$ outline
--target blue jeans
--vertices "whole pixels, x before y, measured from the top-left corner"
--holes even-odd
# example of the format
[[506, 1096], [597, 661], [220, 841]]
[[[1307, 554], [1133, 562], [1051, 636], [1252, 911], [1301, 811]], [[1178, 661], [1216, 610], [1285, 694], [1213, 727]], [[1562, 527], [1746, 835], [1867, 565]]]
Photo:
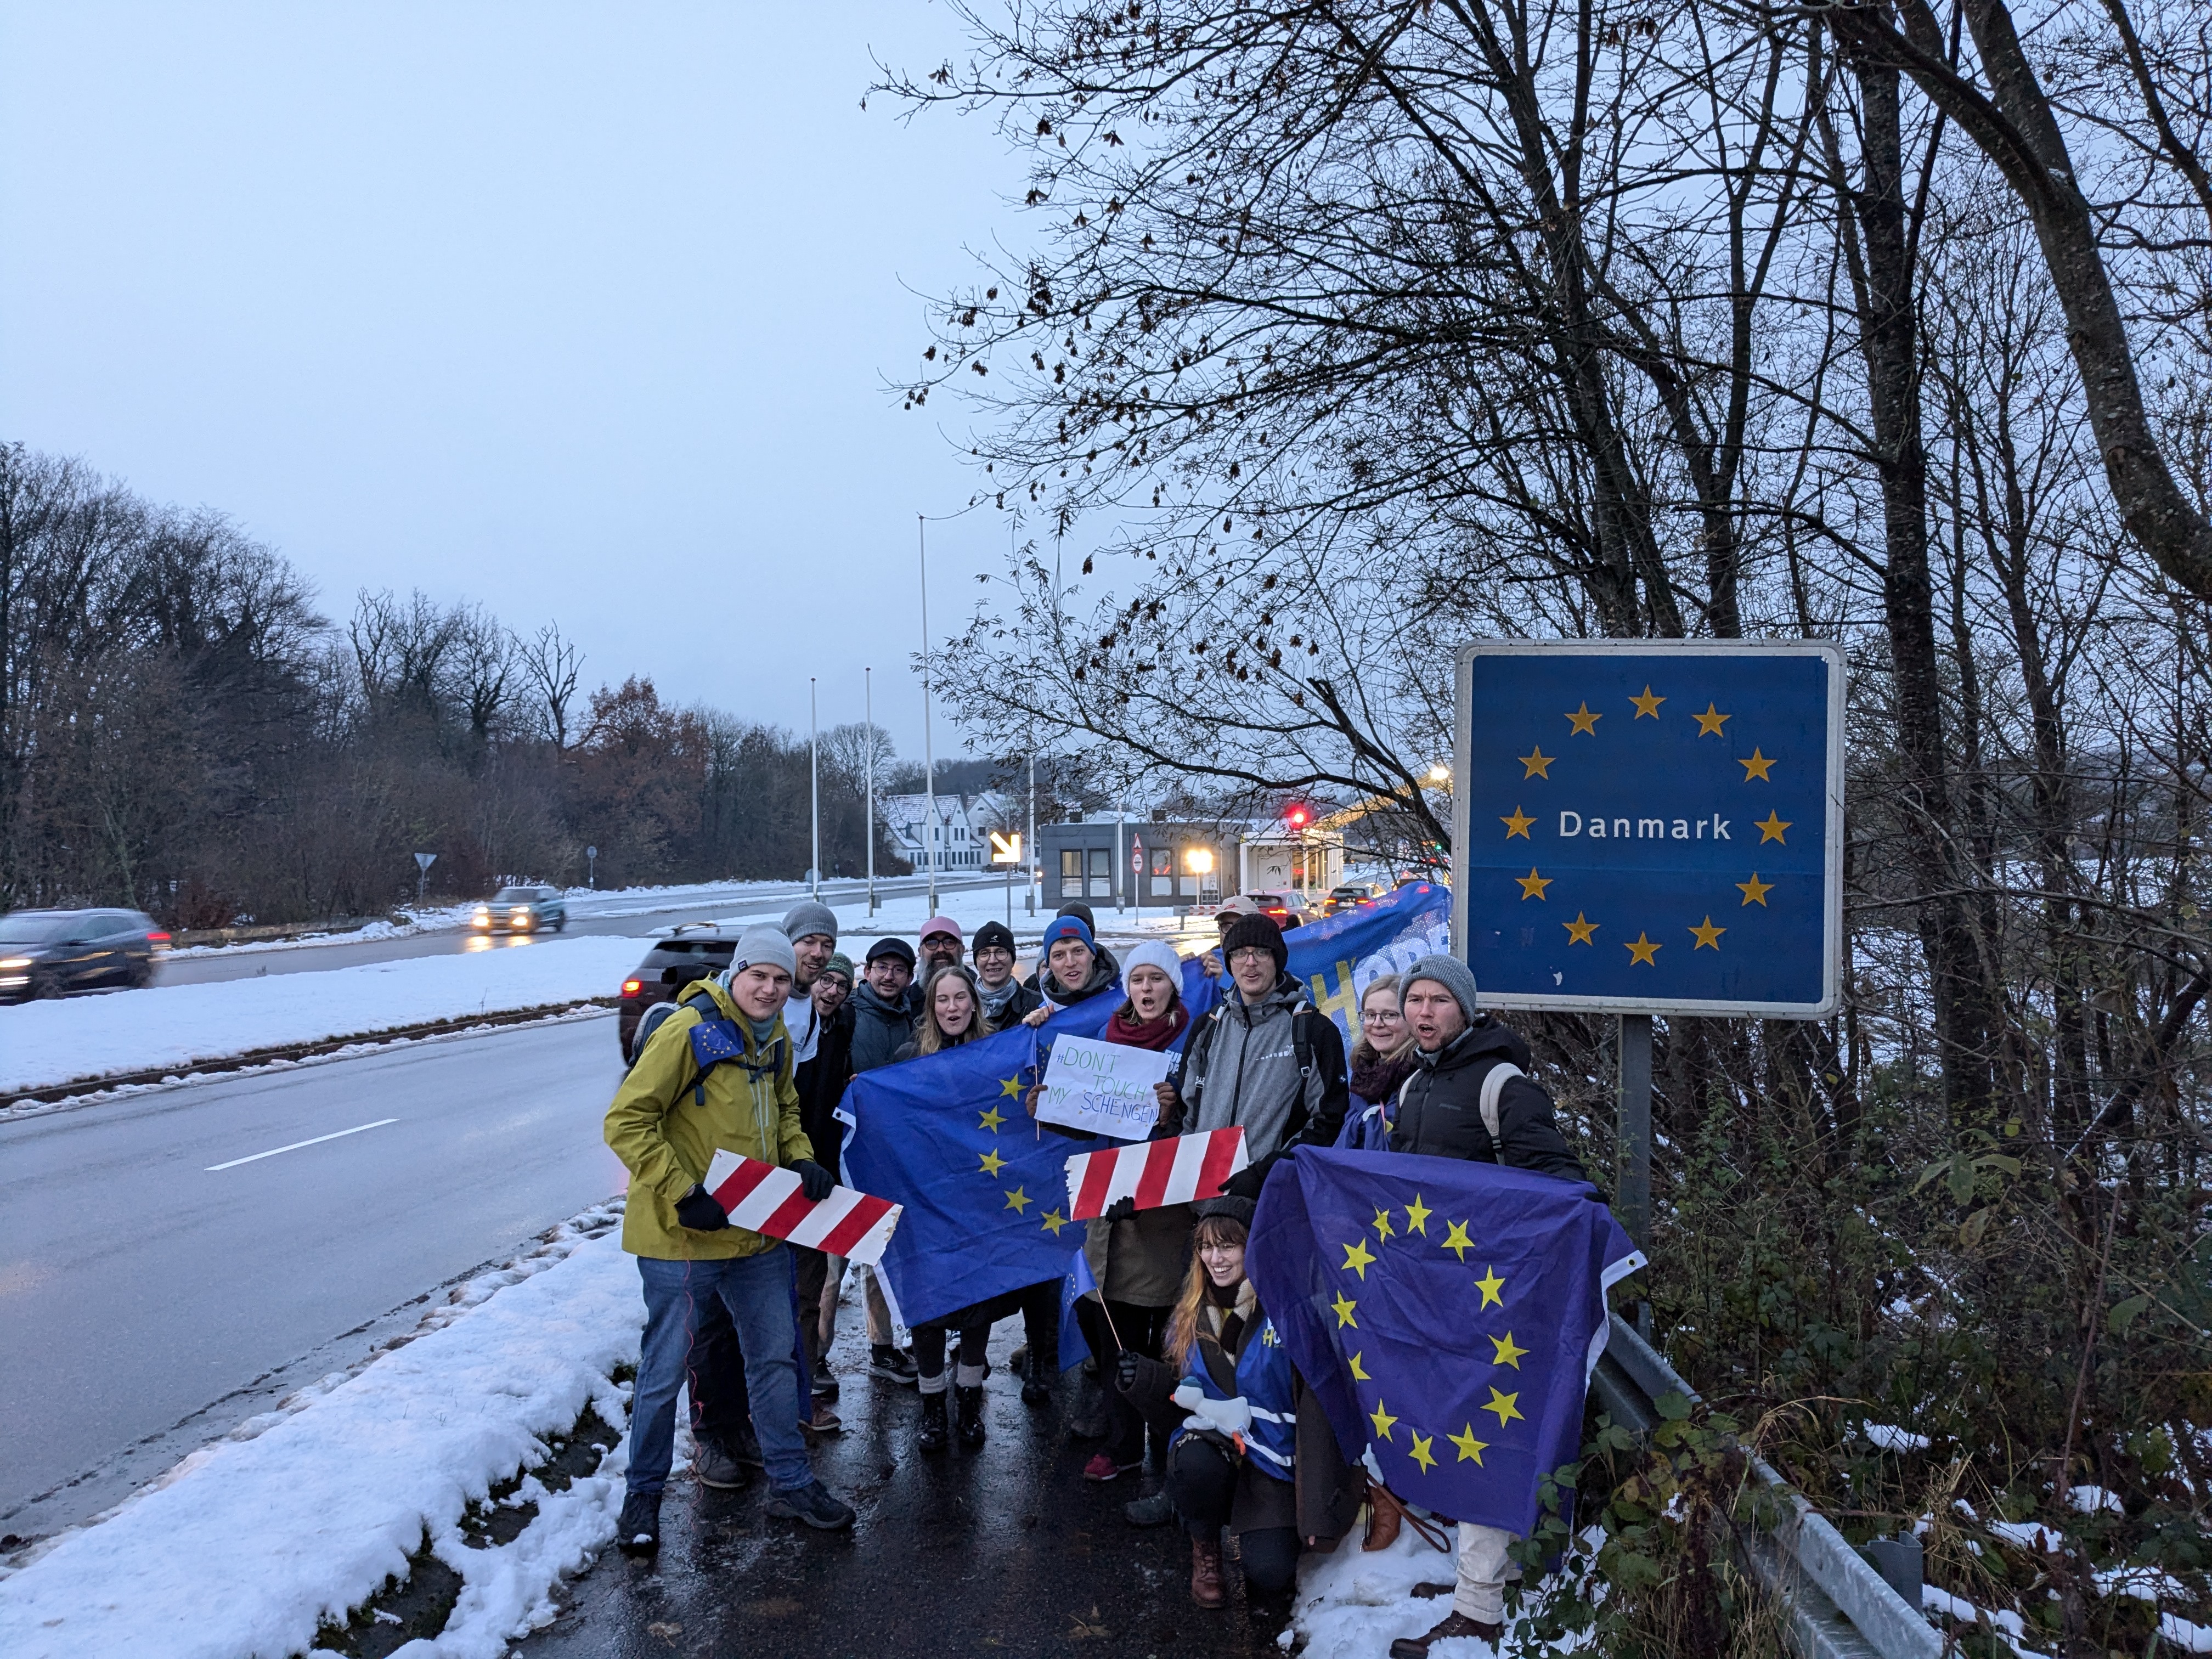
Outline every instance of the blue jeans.
[[800, 1410], [791, 1291], [792, 1268], [787, 1247], [779, 1243], [760, 1255], [690, 1261], [637, 1257], [647, 1314], [632, 1402], [628, 1491], [658, 1495], [665, 1486], [672, 1460], [676, 1398], [685, 1379], [700, 1299], [717, 1297], [727, 1310], [742, 1348], [753, 1424], [771, 1486], [786, 1490], [805, 1487], [814, 1480], [799, 1425]]

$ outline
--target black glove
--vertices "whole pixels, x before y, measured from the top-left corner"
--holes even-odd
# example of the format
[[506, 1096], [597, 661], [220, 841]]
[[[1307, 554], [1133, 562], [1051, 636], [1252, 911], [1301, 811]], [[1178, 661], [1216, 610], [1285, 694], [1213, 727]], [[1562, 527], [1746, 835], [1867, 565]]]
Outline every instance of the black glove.
[[726, 1212], [702, 1184], [696, 1185], [677, 1201], [675, 1207], [679, 1224], [687, 1230], [704, 1231], [726, 1230], [729, 1224]]
[[1252, 1164], [1224, 1182], [1222, 1190], [1224, 1195], [1259, 1202], [1266, 1181], [1278, 1165], [1286, 1161], [1292, 1149], [1285, 1146]]
[[1117, 1388], [1125, 1394], [1133, 1389], [1137, 1382], [1141, 1357], [1135, 1351], [1125, 1350], [1119, 1356], [1115, 1373]]
[[1137, 1212], [1137, 1207], [1133, 1196], [1126, 1196], [1114, 1201], [1103, 1212], [1101, 1218], [1110, 1223], [1131, 1219]]
[[799, 1160], [787, 1167], [799, 1176], [803, 1194], [810, 1203], [818, 1203], [827, 1199], [836, 1186], [836, 1178], [825, 1169], [811, 1160]]

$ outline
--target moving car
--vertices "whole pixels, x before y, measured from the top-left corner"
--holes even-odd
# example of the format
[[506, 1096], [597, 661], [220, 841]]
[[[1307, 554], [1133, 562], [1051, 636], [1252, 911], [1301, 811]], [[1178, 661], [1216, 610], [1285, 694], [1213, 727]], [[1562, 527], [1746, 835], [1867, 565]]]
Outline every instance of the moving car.
[[501, 888], [492, 898], [477, 905], [471, 918], [471, 926], [479, 931], [494, 932], [503, 930], [523, 933], [563, 932], [566, 918], [565, 902], [557, 890], [543, 886], [508, 886]]
[[143, 988], [150, 983], [155, 957], [170, 945], [170, 935], [143, 913], [124, 909], [21, 910], [0, 917], [0, 1002], [58, 997], [74, 990], [116, 987]]
[[635, 1060], [634, 1037], [642, 1018], [655, 1005], [673, 1002], [692, 981], [721, 973], [732, 962], [741, 928], [709, 922], [681, 925], [654, 943], [637, 969], [623, 982], [617, 1005], [617, 1039], [625, 1064]]
[[1326, 915], [1334, 915], [1354, 909], [1372, 902], [1382, 896], [1383, 890], [1379, 884], [1365, 882], [1345, 884], [1332, 890], [1324, 901], [1323, 910]]
[[1280, 928], [1286, 932], [1303, 924], [1307, 918], [1305, 901], [1296, 891], [1261, 891], [1243, 896], [1252, 902], [1256, 913], [1265, 915], [1275, 920]]

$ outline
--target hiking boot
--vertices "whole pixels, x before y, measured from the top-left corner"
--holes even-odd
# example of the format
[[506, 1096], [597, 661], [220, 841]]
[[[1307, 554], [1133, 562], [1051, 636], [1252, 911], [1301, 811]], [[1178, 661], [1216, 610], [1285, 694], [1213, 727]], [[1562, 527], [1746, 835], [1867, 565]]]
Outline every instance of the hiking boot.
[[947, 1442], [947, 1407], [945, 1392], [941, 1391], [922, 1395], [921, 1422], [917, 1433], [917, 1444], [925, 1453], [943, 1450]]
[[1173, 1499], [1166, 1491], [1162, 1491], [1133, 1500], [1122, 1506], [1125, 1517], [1132, 1527], [1148, 1528], [1166, 1524], [1176, 1517]]
[[732, 1434], [717, 1442], [738, 1463], [753, 1470], [764, 1471], [764, 1462], [757, 1437], [748, 1422]]
[[702, 1437], [696, 1441], [691, 1462], [692, 1473], [700, 1485], [717, 1490], [728, 1491], [739, 1490], [750, 1484], [755, 1477], [755, 1470], [740, 1462], [716, 1441]]
[[842, 1425], [842, 1420], [826, 1401], [817, 1399], [812, 1402], [811, 1419], [803, 1425], [817, 1436], [841, 1432]]
[[839, 1397], [840, 1386], [835, 1376], [825, 1367], [814, 1371], [811, 1376], [811, 1390], [815, 1398], [834, 1401]]
[[981, 1414], [983, 1391], [981, 1386], [962, 1387], [956, 1385], [957, 1435], [962, 1446], [972, 1449], [983, 1445], [987, 1437]]
[[659, 1547], [659, 1523], [660, 1494], [633, 1492], [628, 1493], [617, 1522], [616, 1541], [622, 1553], [634, 1557], [651, 1556]]
[[1109, 1452], [1103, 1449], [1092, 1455], [1083, 1470], [1084, 1479], [1095, 1482], [1108, 1482], [1139, 1469], [1142, 1465], [1141, 1458], [1127, 1463], [1117, 1462]]
[[1052, 1398], [1050, 1385], [1051, 1360], [1041, 1356], [1024, 1363], [1018, 1363], [1015, 1369], [1022, 1377], [1021, 1397], [1024, 1404], [1034, 1407], [1048, 1403]]
[[[1192, 1598], [1198, 1606], [1212, 1608], [1222, 1607], [1225, 1601], [1222, 1575], [1222, 1549], [1218, 1539], [1203, 1540], [1192, 1539], [1192, 1572], [1190, 1588]], [[1422, 1659], [1426, 1659], [1425, 1647], [1422, 1651]]]
[[850, 1528], [855, 1521], [855, 1510], [832, 1495], [817, 1479], [805, 1487], [772, 1490], [764, 1505], [765, 1512], [772, 1517], [794, 1519], [813, 1528], [823, 1530], [840, 1530]]
[[1390, 1659], [1426, 1659], [1431, 1645], [1437, 1642], [1461, 1638], [1475, 1638], [1495, 1645], [1503, 1636], [1503, 1623], [1481, 1623], [1455, 1611], [1421, 1636], [1400, 1638], [1392, 1642], [1389, 1650]]
[[909, 1354], [890, 1345], [872, 1345], [869, 1370], [874, 1376], [906, 1386], [915, 1386], [919, 1377], [918, 1367]]

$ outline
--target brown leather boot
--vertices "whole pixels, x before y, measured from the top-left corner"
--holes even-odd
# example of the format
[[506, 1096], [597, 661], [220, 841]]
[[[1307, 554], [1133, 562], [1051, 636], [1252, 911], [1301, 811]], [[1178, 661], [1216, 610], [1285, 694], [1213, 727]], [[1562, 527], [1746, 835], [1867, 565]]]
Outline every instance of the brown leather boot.
[[1421, 1636], [1400, 1638], [1393, 1641], [1389, 1650], [1391, 1659], [1426, 1659], [1431, 1645], [1437, 1642], [1457, 1638], [1474, 1637], [1494, 1644], [1503, 1637], [1503, 1625], [1480, 1623], [1455, 1611]]
[[1220, 1607], [1225, 1601], [1222, 1574], [1222, 1549], [1218, 1538], [1212, 1540], [1193, 1539], [1191, 1592], [1194, 1601], [1203, 1607]]
[[1385, 1485], [1370, 1480], [1367, 1488], [1369, 1511], [1363, 1542], [1364, 1551], [1375, 1552], [1389, 1548], [1399, 1536], [1403, 1521], [1403, 1510], [1399, 1501]]

